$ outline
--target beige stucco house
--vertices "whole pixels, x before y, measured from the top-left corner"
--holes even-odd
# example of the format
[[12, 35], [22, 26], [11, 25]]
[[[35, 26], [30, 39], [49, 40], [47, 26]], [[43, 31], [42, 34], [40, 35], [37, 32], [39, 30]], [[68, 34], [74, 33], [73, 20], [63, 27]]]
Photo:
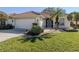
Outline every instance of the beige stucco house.
[[[7, 21], [4, 21], [0, 20], [0, 25], [7, 24], [13, 24], [11, 25], [15, 26], [16, 30], [17, 28], [20, 29], [31, 29], [33, 23], [38, 23], [39, 26], [44, 29], [47, 28], [55, 28], [56, 26], [55, 22], [57, 21], [54, 19], [49, 19], [50, 15], [46, 13], [37, 13], [32, 11], [30, 12], [21, 13], [17, 14], [16, 13], [12, 14], [7, 14], [1, 11], [0, 13], [0, 17], [4, 16], [5, 16], [5, 20]], [[59, 17], [59, 21], [58, 19], [59, 24], [59, 28], [69, 28], [70, 26], [70, 22], [68, 21], [66, 16], [63, 16]], [[1, 16], [1, 15], [2, 15], [3, 16]]]

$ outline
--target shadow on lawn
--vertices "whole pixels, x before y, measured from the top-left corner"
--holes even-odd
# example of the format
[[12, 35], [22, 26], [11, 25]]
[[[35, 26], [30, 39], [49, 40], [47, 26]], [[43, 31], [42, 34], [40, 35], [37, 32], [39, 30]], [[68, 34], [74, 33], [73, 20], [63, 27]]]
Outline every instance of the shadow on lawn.
[[23, 39], [19, 39], [20, 42], [21, 40], [21, 43], [25, 43], [25, 42], [29, 41], [33, 43], [37, 41], [36, 40], [44, 41], [42, 40], [46, 39], [50, 39], [52, 36], [56, 36], [54, 35], [44, 34], [46, 35], [38, 36], [34, 36], [30, 37], [30, 38], [25, 35], [24, 34]]

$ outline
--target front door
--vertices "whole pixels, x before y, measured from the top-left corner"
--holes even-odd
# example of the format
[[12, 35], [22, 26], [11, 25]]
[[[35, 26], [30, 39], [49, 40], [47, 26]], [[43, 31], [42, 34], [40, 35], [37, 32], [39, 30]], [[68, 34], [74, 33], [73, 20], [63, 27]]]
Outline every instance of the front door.
[[52, 20], [48, 18], [47, 20], [46, 18], [46, 28], [53, 28], [53, 20]]

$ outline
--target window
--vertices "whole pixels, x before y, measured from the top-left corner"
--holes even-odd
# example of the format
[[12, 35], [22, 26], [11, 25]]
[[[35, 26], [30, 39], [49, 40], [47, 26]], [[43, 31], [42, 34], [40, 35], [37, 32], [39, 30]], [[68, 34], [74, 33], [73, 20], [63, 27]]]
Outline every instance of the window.
[[13, 23], [13, 20], [12, 21]]
[[60, 25], [64, 25], [64, 23], [60, 23]]
[[61, 18], [59, 22], [59, 25], [64, 25], [64, 18]]
[[38, 23], [38, 18], [37, 21]]

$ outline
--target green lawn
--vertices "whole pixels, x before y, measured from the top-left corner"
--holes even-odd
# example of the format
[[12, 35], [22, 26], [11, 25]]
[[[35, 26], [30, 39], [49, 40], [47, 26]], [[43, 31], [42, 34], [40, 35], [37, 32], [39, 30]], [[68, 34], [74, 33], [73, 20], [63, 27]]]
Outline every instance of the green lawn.
[[3, 52], [7, 51], [5, 52], [9, 51], [7, 52], [12, 51], [16, 52], [17, 50], [17, 52], [26, 51], [35, 51], [33, 52], [38, 51], [48, 52], [47, 51], [49, 52], [50, 51], [55, 51], [53, 52], [59, 51], [63, 51], [61, 52], [66, 51], [79, 51], [79, 32], [63, 32], [63, 33], [49, 34], [44, 36], [40, 38], [32, 39], [26, 39], [22, 37], [13, 38], [8, 40], [4, 42], [1, 42], [0, 45], [0, 51], [5, 51]]

